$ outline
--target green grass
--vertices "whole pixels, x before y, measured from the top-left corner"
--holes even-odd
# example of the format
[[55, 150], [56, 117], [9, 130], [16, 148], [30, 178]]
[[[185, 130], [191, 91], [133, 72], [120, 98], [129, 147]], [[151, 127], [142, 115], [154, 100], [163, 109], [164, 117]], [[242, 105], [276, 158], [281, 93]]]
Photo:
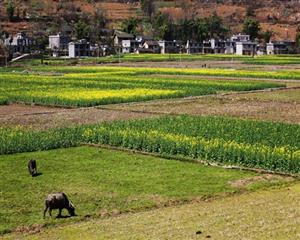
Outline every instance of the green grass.
[[[184, 205], [127, 215], [116, 218], [100, 219], [74, 224], [70, 224], [56, 228], [50, 228], [35, 234], [22, 235], [20, 234], [6, 235], [3, 239], [34, 239], [38, 240], [59, 239], [69, 240], [82, 239], [88, 240], [111, 239], [174, 239], [178, 240], [183, 239], [207, 239], [206, 236], [211, 236], [211, 239], [231, 239], [240, 240], [244, 239], [279, 240], [299, 239], [300, 226], [299, 224], [300, 218], [299, 213], [300, 183], [289, 187], [246, 194], [236, 195], [211, 201]], [[196, 231], [201, 231], [202, 234], [196, 235]]]
[[155, 69], [145, 68], [140, 69], [120, 67], [35, 67], [28, 74], [19, 72], [7, 72], [7, 69], [2, 69], [0, 77], [0, 103], [5, 104], [9, 102], [16, 102], [35, 103], [47, 105], [74, 106], [91, 106], [116, 103], [138, 101], [144, 101], [154, 99], [204, 95], [227, 91], [241, 91], [262, 89], [274, 87], [282, 87], [286, 84], [255, 81], [215, 81], [202, 79], [184, 78], [176, 77], [152, 76], [155, 74], [166, 74], [171, 76], [175, 74], [182, 75], [210, 75], [214, 73], [213, 71], [203, 72], [199, 70]]
[[[138, 211], [197, 198], [235, 192], [239, 190], [231, 186], [228, 182], [257, 175], [256, 174], [237, 170], [228, 170], [196, 164], [162, 159], [154, 157], [88, 147], [80, 147], [48, 151], [0, 156], [0, 170], [2, 178], [0, 185], [1, 192], [0, 197], [0, 232], [5, 233], [22, 226], [30, 226], [34, 224], [49, 225], [84, 219], [87, 215], [98, 216], [106, 212], [111, 213], [117, 210], [121, 212]], [[75, 205], [79, 216], [71, 219], [52, 219], [48, 217], [44, 220], [42, 216], [44, 204], [44, 200], [48, 193], [64, 190]], [[27, 161], [32, 158], [37, 159], [38, 171], [43, 174], [34, 178], [30, 177], [27, 171]]]

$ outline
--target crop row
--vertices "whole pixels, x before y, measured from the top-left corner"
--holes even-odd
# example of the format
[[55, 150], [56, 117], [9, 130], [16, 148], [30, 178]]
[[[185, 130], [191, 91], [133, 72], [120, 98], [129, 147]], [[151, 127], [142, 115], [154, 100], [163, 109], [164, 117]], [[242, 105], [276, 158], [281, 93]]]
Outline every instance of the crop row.
[[24, 130], [19, 128], [0, 128], [0, 154], [45, 150], [56, 148], [76, 146], [83, 142], [87, 143], [104, 144], [173, 156], [178, 155], [198, 159], [203, 159], [217, 163], [238, 165], [248, 167], [294, 173], [300, 173], [300, 125], [265, 122], [240, 120], [220, 117], [202, 117], [180, 116], [178, 117], [166, 117], [142, 120], [124, 121], [87, 126], [39, 131]]

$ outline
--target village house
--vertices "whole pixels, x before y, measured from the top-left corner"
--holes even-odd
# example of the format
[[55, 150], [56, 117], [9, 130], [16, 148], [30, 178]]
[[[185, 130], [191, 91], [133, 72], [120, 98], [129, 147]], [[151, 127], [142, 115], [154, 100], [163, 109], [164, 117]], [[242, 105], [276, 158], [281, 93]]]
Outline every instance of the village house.
[[140, 47], [142, 47], [145, 42], [148, 41], [152, 41], [154, 40], [153, 37], [147, 36], [140, 35], [136, 36], [135, 40], [139, 42]]
[[244, 41], [242, 42], [236, 42], [236, 55], [255, 55], [257, 52], [257, 43], [255, 42], [250, 41], [246, 42]]
[[129, 34], [118, 30], [115, 30], [114, 37], [113, 36], [114, 42], [114, 46], [117, 47], [121, 47], [122, 45], [122, 41], [125, 40], [135, 40], [135, 38], [133, 34]]
[[12, 54], [19, 53], [19, 54], [30, 53], [32, 48], [33, 48], [35, 43], [33, 39], [29, 37], [24, 33], [17, 33], [17, 35], [16, 36], [7, 38], [4, 43], [9, 49], [9, 50]]
[[287, 41], [279, 41], [277, 42], [273, 42], [267, 43], [266, 51], [268, 55], [279, 54], [285, 54], [292, 53], [294, 50], [295, 46], [295, 42]]
[[86, 39], [82, 39], [76, 42], [70, 42], [68, 45], [69, 53], [69, 57], [71, 58], [86, 57], [90, 56], [90, 43], [85, 40]]
[[207, 54], [224, 54], [226, 49], [226, 41], [221, 40], [212, 38], [213, 39], [203, 41], [202, 52], [202, 53]]
[[176, 40], [172, 41], [160, 40], [159, 42], [158, 40], [159, 47], [160, 45], [161, 54], [175, 53], [179, 53], [180, 49]]
[[143, 49], [147, 49], [149, 53], [160, 53], [160, 47], [157, 41], [151, 40], [147, 40], [149, 41], [145, 41], [142, 47]]
[[136, 52], [139, 47], [139, 42], [135, 40], [122, 40], [122, 44], [121, 45], [122, 49], [122, 53], [124, 54], [128, 53], [132, 53]]
[[188, 54], [197, 54], [202, 53], [202, 44], [198, 42], [193, 42], [188, 40], [185, 47], [187, 55]]
[[71, 40], [70, 36], [62, 34], [63, 33], [59, 33], [56, 35], [50, 35], [49, 38], [49, 48], [52, 52], [54, 57], [57, 57], [61, 55], [67, 55], [68, 49], [68, 45]]

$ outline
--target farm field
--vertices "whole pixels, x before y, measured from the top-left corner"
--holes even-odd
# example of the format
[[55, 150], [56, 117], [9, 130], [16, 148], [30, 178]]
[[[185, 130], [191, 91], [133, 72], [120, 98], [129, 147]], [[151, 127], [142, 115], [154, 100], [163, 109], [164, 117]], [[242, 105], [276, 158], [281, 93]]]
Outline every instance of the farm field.
[[120, 121], [91, 125], [53, 129], [42, 131], [19, 127], [0, 127], [0, 154], [7, 154], [77, 146], [82, 143], [104, 144], [141, 151], [157, 153], [168, 156], [179, 156], [202, 160], [202, 159], [221, 164], [230, 165], [237, 165], [245, 167], [258, 168], [289, 173], [300, 173], [300, 145], [300, 126], [296, 124], [289, 124], [253, 121], [218, 117], [195, 117], [183, 115], [176, 117], [164, 117], [140, 120]]
[[[300, 228], [299, 206], [300, 196], [300, 185], [298, 184], [289, 187], [249, 193], [203, 202], [170, 207], [144, 212], [131, 214], [105, 219], [95, 220], [48, 229], [35, 235], [29, 234], [25, 236], [23, 234], [21, 239], [86, 239], [90, 240], [95, 239], [201, 239], [206, 239], [208, 235], [212, 239], [222, 239], [227, 240], [234, 239], [238, 240], [247, 239], [266, 239], [283, 240], [298, 239]], [[18, 239], [19, 234], [4, 237], [4, 239]], [[199, 230], [202, 234], [196, 234]]]
[[[169, 160], [149, 156], [89, 147], [79, 147], [66, 149], [0, 156], [1, 175], [7, 178], [0, 183], [2, 193], [0, 198], [1, 208], [0, 220], [1, 232], [8, 232], [17, 228], [21, 231], [29, 231], [46, 226], [87, 219], [91, 217], [106, 217], [112, 215], [118, 215], [122, 213], [139, 211], [193, 201], [203, 201], [203, 200], [247, 190], [254, 190], [272, 185], [278, 185], [293, 181], [293, 179], [276, 176], [271, 176], [236, 170], [228, 170], [192, 163]], [[57, 219], [48, 217], [44, 220], [42, 216], [44, 204], [43, 199], [52, 191], [66, 191], [77, 208], [77, 217], [70, 219]], [[42, 175], [34, 178], [28, 177], [28, 173], [24, 167], [30, 158], [35, 158], [38, 162], [38, 170]], [[244, 179], [250, 179], [251, 183], [242, 187], [235, 183]]]
[[[280, 65], [243, 63], [251, 58], [237, 59], [230, 63], [254, 67], [250, 69], [237, 69], [210, 68], [184, 69], [176, 67], [176, 60], [168, 62], [175, 67], [145, 67], [147, 62], [128, 60], [128, 66], [43, 66], [31, 64], [0, 69], [0, 169], [6, 180], [0, 182], [0, 205], [6, 206], [0, 209], [0, 236], [6, 239], [30, 239], [59, 238], [59, 234], [65, 239], [93, 239], [93, 234], [100, 235], [105, 239], [139, 239], [144, 238], [181, 239], [186, 236], [191, 239], [208, 236], [218, 239], [221, 233], [227, 239], [251, 236], [278, 239], [282, 236], [294, 237], [297, 231], [297, 207], [295, 203], [299, 197], [300, 144], [300, 71], [290, 65]], [[65, 191], [77, 207], [79, 217], [42, 220], [43, 200], [47, 194], [55, 191]], [[26, 164], [30, 158], [36, 158], [42, 175], [32, 179], [28, 175]], [[182, 63], [199, 65], [198, 59], [192, 61], [187, 58]], [[206, 55], [208, 64], [212, 61], [224, 63], [230, 59], [212, 60]], [[160, 66], [160, 61], [147, 60], [154, 66]], [[286, 175], [272, 174], [268, 171], [282, 172]], [[132, 228], [132, 235], [127, 235], [124, 231]], [[283, 219], [278, 213], [277, 208], [287, 217]], [[129, 67], [136, 62], [141, 67]], [[269, 214], [259, 215], [269, 208]], [[199, 230], [204, 234], [199, 236], [194, 233]], [[252, 211], [253, 206], [257, 207], [257, 212]], [[290, 56], [283, 56], [288, 62]], [[269, 219], [270, 213], [275, 221]]]
[[[287, 86], [282, 83], [275, 83], [263, 81], [214, 81], [202, 79], [196, 79], [166, 78], [159, 76], [152, 76], [158, 73], [166, 74], [197, 75], [206, 75], [231, 74], [224, 70], [213, 71], [209, 70], [187, 70], [165, 69], [154, 69], [148, 68], [142, 69], [107, 67], [56, 67], [42, 68], [36, 67], [33, 72], [7, 72], [3, 71], [0, 76], [0, 92], [1, 94], [0, 103], [5, 104], [11, 102], [34, 103], [43, 105], [83, 107], [116, 103], [138, 101], [144, 101], [154, 99], [204, 95], [213, 94], [226, 91], [243, 91]], [[273, 73], [274, 77], [279, 77], [287, 73]], [[241, 72], [240, 74], [244, 75], [248, 72]]]
[[[229, 61], [238, 62], [242, 64], [257, 65], [286, 65], [284, 66], [292, 65], [296, 65], [300, 64], [299, 55], [288, 55], [266, 56], [254, 56], [256, 57], [248, 56], [229, 55], [215, 54], [195, 54], [191, 55], [187, 54], [121, 54], [119, 55], [114, 55], [105, 57], [93, 58], [85, 58], [75, 61], [75, 63], [85, 64], [98, 64], [109, 63], [130, 62], [134, 63], [145, 62], [151, 63], [152, 62], [195, 62], [199, 61], [206, 62], [210, 62], [217, 61], [222, 62]], [[62, 59], [55, 59], [51, 58], [46, 60], [48, 65], [53, 65], [70, 64], [74, 63], [74, 60]], [[39, 65], [41, 60], [31, 60], [22, 62], [22, 64], [29, 65]]]

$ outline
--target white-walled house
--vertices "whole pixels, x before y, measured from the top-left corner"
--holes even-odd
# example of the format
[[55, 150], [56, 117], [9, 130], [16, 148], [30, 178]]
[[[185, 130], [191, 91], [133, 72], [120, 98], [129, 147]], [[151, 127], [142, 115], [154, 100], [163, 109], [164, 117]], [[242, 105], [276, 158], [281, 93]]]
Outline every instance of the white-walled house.
[[257, 43], [255, 42], [248, 41], [250, 42], [236, 42], [236, 54], [239, 55], [255, 55], [257, 52]]
[[266, 51], [268, 55], [279, 54], [287, 54], [294, 50], [295, 44], [295, 42], [287, 41], [276, 41], [278, 42], [273, 42], [267, 43]]
[[160, 45], [161, 54], [174, 53], [179, 53], [179, 48], [177, 43], [176, 40], [172, 41], [160, 40], [159, 42], [158, 40], [159, 47]]
[[82, 39], [76, 42], [71, 42], [68, 44], [69, 52], [69, 57], [72, 58], [82, 57], [86, 57], [90, 56], [90, 43], [85, 40], [86, 39]]
[[71, 42], [71, 40], [70, 36], [59, 33], [58, 34], [49, 36], [49, 48], [52, 52], [54, 57], [57, 57], [61, 55], [66, 55], [68, 50], [69, 42]]
[[186, 44], [186, 53], [189, 54], [195, 54], [202, 53], [202, 44], [199, 42], [193, 42], [188, 40]]
[[124, 54], [128, 53], [132, 53], [136, 52], [139, 47], [139, 42], [135, 40], [122, 40], [122, 44], [121, 45], [122, 49], [122, 53]]

